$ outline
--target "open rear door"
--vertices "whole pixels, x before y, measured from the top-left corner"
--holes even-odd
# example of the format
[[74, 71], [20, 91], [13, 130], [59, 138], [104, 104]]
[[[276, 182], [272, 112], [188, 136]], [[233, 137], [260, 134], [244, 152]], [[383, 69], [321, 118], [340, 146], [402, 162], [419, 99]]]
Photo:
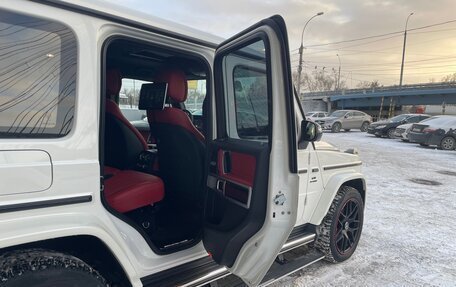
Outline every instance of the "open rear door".
[[216, 119], [216, 134], [209, 144], [207, 187], [207, 194], [205, 210], [205, 223], [203, 241], [206, 249], [217, 263], [223, 265], [250, 285], [258, 285], [272, 264], [295, 224], [297, 211], [298, 189], [296, 134], [288, 42], [285, 24], [282, 17], [275, 16], [262, 21], [221, 44], [217, 49], [214, 66]]

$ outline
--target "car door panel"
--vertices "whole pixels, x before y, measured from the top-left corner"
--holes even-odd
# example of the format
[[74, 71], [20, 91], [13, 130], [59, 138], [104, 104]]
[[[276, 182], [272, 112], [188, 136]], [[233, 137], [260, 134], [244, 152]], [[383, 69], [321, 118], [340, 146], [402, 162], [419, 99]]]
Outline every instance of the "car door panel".
[[[210, 238], [209, 242], [205, 244], [206, 249], [218, 251], [220, 247], [225, 246], [220, 252], [212, 252], [213, 259], [220, 264], [231, 268], [241, 247], [237, 242], [241, 240], [245, 241], [258, 231], [263, 224], [267, 198], [267, 192], [257, 192], [268, 188], [262, 178], [268, 177], [269, 170], [268, 165], [268, 146], [263, 146], [256, 143], [242, 143], [233, 139], [226, 141], [216, 141], [210, 147], [213, 159], [217, 162], [209, 172], [207, 201], [212, 202], [206, 209], [206, 223], [205, 238]], [[226, 160], [226, 154], [231, 154], [231, 170], [227, 172], [225, 164]], [[251, 168], [247, 173], [243, 173], [247, 168]]]
[[296, 142], [294, 111], [288, 43], [285, 24], [281, 17], [274, 16], [255, 25], [222, 44], [217, 50], [214, 64], [216, 127], [216, 134], [207, 143], [208, 150], [207, 161], [207, 191], [205, 203], [205, 220], [203, 236], [204, 246], [215, 262], [225, 266], [234, 274], [240, 277], [249, 285], [258, 285], [272, 264], [295, 224], [296, 220], [299, 185], [297, 173]]

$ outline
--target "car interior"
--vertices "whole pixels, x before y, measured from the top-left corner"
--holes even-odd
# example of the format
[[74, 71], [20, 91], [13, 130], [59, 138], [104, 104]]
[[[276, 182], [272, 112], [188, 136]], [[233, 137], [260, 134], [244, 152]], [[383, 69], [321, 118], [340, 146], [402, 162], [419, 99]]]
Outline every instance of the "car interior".
[[[205, 103], [202, 111], [194, 117], [184, 108], [188, 93], [188, 80], [205, 80], [208, 76], [208, 67], [205, 61], [198, 57], [188, 54], [134, 40], [124, 39], [114, 39], [106, 46], [105, 63], [105, 102], [104, 131], [102, 148], [103, 176], [104, 180], [103, 201], [108, 210], [137, 229], [144, 237], [155, 252], [159, 254], [165, 254], [185, 249], [199, 242], [202, 234], [205, 154]], [[149, 83], [142, 84], [139, 94], [139, 109], [146, 110], [149, 134], [141, 132], [125, 118], [119, 107], [119, 96], [123, 78], [134, 79]], [[199, 129], [193, 123], [196, 118]]]

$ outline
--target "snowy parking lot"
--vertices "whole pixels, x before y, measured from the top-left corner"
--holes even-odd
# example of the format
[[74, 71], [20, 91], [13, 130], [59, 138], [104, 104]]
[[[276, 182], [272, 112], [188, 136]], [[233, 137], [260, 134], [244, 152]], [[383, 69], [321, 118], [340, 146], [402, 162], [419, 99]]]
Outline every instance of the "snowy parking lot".
[[337, 134], [325, 133], [322, 140], [333, 144], [343, 150], [353, 147], [358, 148], [363, 164], [363, 170], [367, 180], [367, 199], [363, 232], [358, 248], [351, 259], [343, 263], [337, 264], [319, 262], [278, 282], [273, 286], [456, 286], [456, 151], [443, 151], [394, 140], [377, 138], [360, 132], [353, 131]]

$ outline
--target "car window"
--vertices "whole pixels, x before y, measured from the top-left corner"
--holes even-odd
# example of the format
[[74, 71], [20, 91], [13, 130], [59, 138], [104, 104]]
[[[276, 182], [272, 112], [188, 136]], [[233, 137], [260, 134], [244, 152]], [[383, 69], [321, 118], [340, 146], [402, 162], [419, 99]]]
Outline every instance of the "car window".
[[195, 115], [199, 114], [200, 111], [202, 115], [202, 113], [203, 103], [206, 96], [206, 80], [204, 79], [200, 79], [196, 80], [190, 80], [187, 82], [188, 90], [188, 95], [186, 101], [184, 102], [185, 108]]
[[62, 137], [69, 133], [73, 125], [76, 92], [77, 54], [77, 43], [73, 32], [62, 24], [37, 18], [4, 11], [0, 11], [0, 43], [1, 48], [0, 71], [1, 94], [0, 99], [0, 137], [29, 137], [37, 138]]
[[243, 135], [246, 131], [248, 135], [258, 134], [261, 129], [268, 126], [268, 105], [266, 87], [266, 73], [262, 71], [253, 70], [243, 66], [239, 66], [234, 69], [234, 73], [235, 87], [235, 93], [237, 122], [237, 127], [239, 135]]
[[407, 117], [407, 122], [410, 123], [416, 123], [420, 121], [421, 119], [421, 117], [419, 116], [413, 116], [408, 118]]
[[127, 78], [122, 78], [122, 84], [121, 89], [119, 95], [119, 106], [124, 117], [130, 122], [144, 119], [146, 116], [146, 111], [140, 110], [138, 108], [139, 100], [139, 96], [142, 84], [148, 83], [152, 83], [151, 82], [133, 79]]
[[347, 116], [345, 117], [350, 118], [354, 116], [354, 113], [352, 112], [350, 112], [345, 115]]
[[365, 115], [365, 114], [361, 112], [354, 112], [355, 116], [360, 117], [366, 116]]
[[344, 116], [347, 112], [345, 111], [335, 111], [329, 116], [334, 117], [340, 117]]
[[226, 104], [227, 128], [229, 137], [256, 140], [264, 140], [269, 138], [269, 111], [270, 107], [268, 81], [266, 65], [266, 56], [267, 50], [263, 40], [259, 40], [235, 52], [232, 52], [224, 57], [224, 71], [226, 98], [225, 96]]

